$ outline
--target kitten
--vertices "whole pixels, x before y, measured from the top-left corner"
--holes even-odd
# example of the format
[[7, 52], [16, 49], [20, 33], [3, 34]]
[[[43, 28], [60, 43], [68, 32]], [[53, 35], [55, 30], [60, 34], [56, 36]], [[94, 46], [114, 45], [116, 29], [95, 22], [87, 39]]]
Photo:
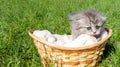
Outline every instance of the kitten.
[[71, 22], [72, 37], [73, 39], [77, 38], [80, 34], [86, 34], [94, 36], [97, 38], [100, 38], [101, 31], [103, 28], [103, 24], [104, 24], [106, 20], [106, 16], [102, 15], [101, 13], [96, 10], [88, 10], [90, 11], [85, 10], [87, 11], [77, 12], [79, 13], [69, 14], [68, 17], [70, 18]]

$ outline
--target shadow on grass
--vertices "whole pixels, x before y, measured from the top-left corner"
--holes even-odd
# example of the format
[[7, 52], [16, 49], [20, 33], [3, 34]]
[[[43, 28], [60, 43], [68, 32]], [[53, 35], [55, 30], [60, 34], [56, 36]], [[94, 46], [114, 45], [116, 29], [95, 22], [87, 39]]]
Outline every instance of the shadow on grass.
[[115, 46], [114, 48], [113, 44], [111, 44], [107, 43], [105, 49], [103, 53], [102, 59], [105, 59], [110, 56], [110, 54], [115, 52]]

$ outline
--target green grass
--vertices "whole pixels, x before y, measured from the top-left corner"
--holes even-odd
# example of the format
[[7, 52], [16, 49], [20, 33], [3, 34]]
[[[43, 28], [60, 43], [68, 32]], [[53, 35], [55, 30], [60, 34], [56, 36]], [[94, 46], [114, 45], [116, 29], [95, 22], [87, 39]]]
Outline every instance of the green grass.
[[113, 31], [113, 35], [109, 41], [108, 40], [108, 45], [105, 50], [103, 58], [99, 66], [102, 67], [120, 67], [120, 41], [119, 43], [120, 39], [120, 7], [119, 0], [75, 0], [0, 0], [0, 67], [43, 67], [41, 63], [40, 62], [39, 56], [33, 42], [31, 38], [28, 34], [28, 31], [31, 29], [39, 29], [41, 30], [46, 29], [53, 33], [63, 34], [65, 33], [70, 34], [70, 22], [68, 19], [67, 15], [72, 12], [76, 12], [81, 10], [90, 9], [96, 9], [100, 11], [108, 17], [105, 25], [104, 26], [104, 27], [111, 28]]

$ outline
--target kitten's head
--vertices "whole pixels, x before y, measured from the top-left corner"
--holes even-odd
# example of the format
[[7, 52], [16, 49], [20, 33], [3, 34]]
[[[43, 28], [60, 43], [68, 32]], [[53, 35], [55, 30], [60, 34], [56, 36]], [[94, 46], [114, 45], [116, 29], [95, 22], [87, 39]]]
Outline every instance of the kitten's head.
[[105, 22], [106, 21], [106, 17], [99, 12], [95, 10], [90, 10], [92, 11], [84, 11], [77, 13], [73, 14], [69, 14], [68, 16], [72, 22], [71, 25], [72, 33], [86, 34], [93, 35], [99, 35], [103, 25]]

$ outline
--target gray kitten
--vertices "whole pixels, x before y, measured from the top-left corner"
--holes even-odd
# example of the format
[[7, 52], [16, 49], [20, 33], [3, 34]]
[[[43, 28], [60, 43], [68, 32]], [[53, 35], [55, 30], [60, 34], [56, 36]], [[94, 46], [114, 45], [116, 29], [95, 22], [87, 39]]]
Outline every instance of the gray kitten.
[[101, 33], [102, 28], [103, 30], [103, 25], [105, 22], [106, 21], [106, 17], [99, 12], [95, 10], [91, 10], [89, 11], [84, 11], [73, 14], [69, 14], [68, 17], [69, 17], [71, 21], [71, 25], [72, 35], [73, 39], [77, 38], [80, 34], [86, 34], [94, 36], [97, 38], [99, 38]]

